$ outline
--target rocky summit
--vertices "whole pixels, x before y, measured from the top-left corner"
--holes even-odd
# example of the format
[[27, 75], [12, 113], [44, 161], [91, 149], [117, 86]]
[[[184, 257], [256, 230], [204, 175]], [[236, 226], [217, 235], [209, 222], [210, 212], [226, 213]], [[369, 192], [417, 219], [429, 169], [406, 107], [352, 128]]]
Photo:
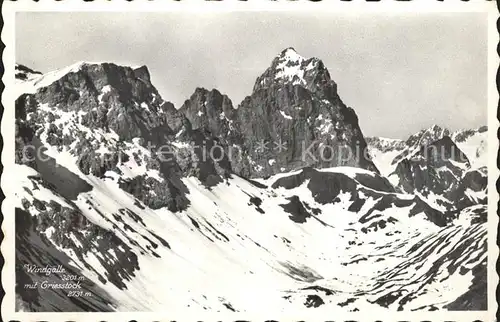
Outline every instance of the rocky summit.
[[363, 152], [366, 145], [355, 111], [344, 104], [338, 95], [336, 85], [322, 61], [316, 58], [305, 59], [292, 48], [287, 48], [273, 59], [270, 66], [256, 81], [252, 94], [244, 99], [236, 110], [228, 97], [215, 90], [209, 91], [199, 88], [180, 109], [196, 128], [202, 128], [208, 133], [219, 138], [228, 145], [234, 147], [238, 152], [232, 161], [233, 169], [237, 174], [251, 178], [264, 177], [309, 166], [320, 168], [345, 165], [378, 171], [370, 159]]
[[[4, 180], [14, 188], [9, 196], [16, 209], [16, 309], [24, 311], [143, 311], [248, 313], [263, 312], [303, 314], [306, 309], [328, 316], [336, 312], [404, 310], [486, 310], [487, 214], [487, 128], [451, 132], [436, 126], [411, 136], [408, 140], [370, 138], [365, 141], [355, 111], [341, 102], [336, 85], [321, 59], [301, 57], [292, 47], [279, 53], [257, 79], [250, 95], [235, 107], [229, 97], [215, 90], [199, 88], [178, 108], [163, 98], [152, 83], [149, 68], [82, 62], [43, 75], [23, 65], [16, 66], [15, 139], [15, 167], [6, 171]], [[56, 266], [80, 278], [82, 297], [68, 297], [65, 289], [23, 287], [43, 282], [62, 283], [60, 275], [35, 275], [24, 268]]]

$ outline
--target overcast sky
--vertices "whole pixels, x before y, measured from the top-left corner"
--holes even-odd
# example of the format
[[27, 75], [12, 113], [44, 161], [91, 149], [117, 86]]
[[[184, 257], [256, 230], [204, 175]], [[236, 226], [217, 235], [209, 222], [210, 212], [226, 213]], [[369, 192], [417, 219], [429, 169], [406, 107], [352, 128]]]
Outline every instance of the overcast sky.
[[195, 87], [215, 88], [228, 95], [236, 107], [245, 96], [250, 94], [255, 80], [270, 64], [272, 60], [282, 49], [292, 46], [304, 57], [317, 57], [323, 60], [337, 84], [340, 98], [357, 112], [361, 128], [366, 136], [382, 136], [396, 138], [405, 138], [423, 128], [436, 124], [455, 129], [477, 127], [487, 123], [487, 20], [483, 14], [424, 14], [400, 16], [380, 15], [348, 16], [329, 13], [318, 14], [277, 12], [255, 13], [182, 14], [177, 13], [18, 13], [16, 24], [16, 61], [43, 72], [55, 70], [78, 61], [104, 61], [127, 65], [147, 65], [151, 73], [153, 82], [164, 99], [172, 101], [178, 108], [194, 91]]

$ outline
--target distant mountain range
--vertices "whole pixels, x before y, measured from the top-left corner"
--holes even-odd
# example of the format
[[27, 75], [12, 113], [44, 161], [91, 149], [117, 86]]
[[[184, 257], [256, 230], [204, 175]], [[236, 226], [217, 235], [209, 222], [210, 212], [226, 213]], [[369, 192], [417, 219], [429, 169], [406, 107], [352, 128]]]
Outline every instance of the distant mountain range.
[[367, 138], [370, 153], [376, 166], [395, 186], [399, 187], [402, 192], [418, 194], [436, 208], [441, 210], [462, 209], [475, 203], [479, 200], [487, 200], [487, 126], [471, 130], [460, 130], [453, 133], [436, 125], [410, 136], [406, 141], [381, 138]]
[[415, 134], [411, 135], [407, 140], [392, 139], [379, 137], [367, 137], [365, 138], [374, 161], [378, 169], [385, 174], [389, 174], [394, 170], [395, 166], [403, 157], [411, 154], [423, 146], [448, 136], [457, 146], [461, 150], [465, 153], [474, 168], [480, 168], [487, 165], [487, 126], [483, 126], [477, 129], [460, 130], [453, 132], [434, 124], [429, 129], [424, 129]]
[[[302, 57], [291, 47], [279, 53], [255, 83], [251, 94], [235, 108], [229, 97], [216, 90], [197, 88], [179, 109], [163, 98], [151, 82], [150, 71], [144, 66], [135, 68], [106, 63], [78, 63], [44, 75], [21, 65], [16, 65], [16, 167], [5, 172], [14, 190], [12, 197], [16, 205], [16, 309], [30, 311], [127, 311], [257, 312], [298, 313], [311, 309], [329, 315], [339, 311], [388, 310], [486, 310], [487, 128], [453, 133], [436, 126], [413, 135], [407, 141], [364, 137], [354, 110], [343, 103], [326, 67], [320, 59]], [[61, 265], [69, 273], [82, 277], [82, 296], [69, 298], [64, 289], [22, 287], [48, 278], [25, 271], [25, 265]], [[52, 283], [61, 282], [59, 274], [50, 275]]]

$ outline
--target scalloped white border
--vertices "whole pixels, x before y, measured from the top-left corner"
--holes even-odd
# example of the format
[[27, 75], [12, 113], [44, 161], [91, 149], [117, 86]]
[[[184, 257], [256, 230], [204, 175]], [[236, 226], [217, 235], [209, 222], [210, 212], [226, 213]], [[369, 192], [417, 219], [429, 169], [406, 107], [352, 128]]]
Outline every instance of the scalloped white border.
[[77, 11], [139, 12], [184, 11], [198, 12], [265, 11], [289, 11], [330, 12], [338, 14], [376, 14], [393, 13], [418, 14], [424, 12], [484, 12], [488, 19], [488, 121], [489, 135], [488, 192], [488, 311], [480, 311], [448, 312], [444, 311], [422, 312], [397, 312], [389, 311], [383, 316], [373, 316], [371, 312], [355, 312], [332, 316], [319, 316], [312, 311], [309, 316], [271, 316], [272, 312], [259, 312], [251, 315], [239, 313], [208, 313], [203, 316], [195, 315], [185, 312], [130, 312], [108, 313], [37, 313], [15, 312], [14, 245], [14, 209], [9, 192], [9, 183], [3, 175], [1, 179], [1, 186], [6, 198], [2, 204], [2, 212], [4, 216], [2, 227], [4, 238], [0, 248], [5, 261], [1, 274], [3, 287], [6, 293], [1, 304], [1, 312], [3, 320], [35, 321], [45, 320], [52, 321], [95, 321], [99, 320], [114, 321], [192, 320], [197, 321], [220, 320], [224, 321], [245, 320], [255, 321], [260, 320], [299, 321], [351, 320], [362, 321], [369, 320], [398, 321], [402, 320], [457, 321], [494, 321], [497, 308], [495, 294], [499, 279], [495, 269], [499, 251], [496, 242], [498, 221], [497, 208], [499, 198], [495, 185], [500, 173], [496, 165], [496, 160], [499, 143], [496, 136], [499, 123], [496, 117], [498, 97], [495, 80], [499, 59], [495, 50], [499, 40], [496, 25], [498, 14], [495, 1], [477, 0], [473, 2], [451, 1], [415, 1], [409, 2], [386, 0], [379, 2], [327, 0], [316, 2], [305, 0], [292, 1], [280, 0], [276, 1], [264, 0], [239, 1], [235, 0], [214, 1], [202, 0], [158, 0], [154, 1], [138, 0], [132, 2], [116, 1], [108, 1], [84, 2], [80, 0], [64, 0], [60, 2], [48, 1], [39, 2], [27, 1], [22, 3], [7, 1], [3, 3], [2, 13], [4, 24], [1, 35], [2, 42], [6, 45], [2, 58], [5, 70], [2, 80], [5, 85], [5, 89], [2, 95], [2, 103], [4, 107], [1, 129], [4, 145], [1, 156], [4, 172], [8, 172], [14, 164], [14, 101], [13, 92], [15, 56], [14, 52], [15, 30], [15, 13], [22, 11], [56, 11], [60, 12]]

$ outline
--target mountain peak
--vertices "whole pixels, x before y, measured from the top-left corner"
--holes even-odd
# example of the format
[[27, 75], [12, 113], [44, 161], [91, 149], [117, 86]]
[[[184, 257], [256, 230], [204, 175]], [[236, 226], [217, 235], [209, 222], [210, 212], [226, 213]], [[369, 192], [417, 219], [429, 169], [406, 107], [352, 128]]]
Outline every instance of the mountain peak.
[[297, 52], [293, 47], [288, 47], [281, 51], [281, 52], [278, 56], [279, 59], [282, 60], [289, 61], [300, 62], [305, 60], [305, 58], [299, 54]]
[[16, 89], [16, 96], [18, 97], [22, 94], [34, 94], [40, 89], [48, 86], [59, 81], [68, 75], [74, 73], [87, 73], [87, 70], [99, 70], [99, 72], [92, 77], [105, 77], [101, 74], [113, 73], [117, 70], [127, 71], [126, 73], [131, 74], [145, 82], [150, 84], [150, 76], [148, 68], [145, 66], [127, 66], [119, 65], [109, 62], [98, 62], [78, 61], [68, 66], [45, 73], [35, 72], [36, 71], [30, 72], [30, 69], [22, 65], [16, 65], [16, 78], [20, 84]]
[[289, 52], [293, 52], [297, 53], [297, 52], [294, 47], [290, 46], [291, 47], [288, 47], [282, 50], [281, 53], [282, 54], [286, 54], [284, 53], [291, 51]]
[[430, 126], [427, 130], [427, 131], [436, 132], [444, 131], [447, 129], [445, 128], [444, 128], [437, 124], [434, 124]]
[[295, 85], [296, 84], [304, 84], [304, 68], [303, 64], [306, 59], [300, 55], [291, 47], [288, 48], [283, 50], [277, 58], [273, 61], [272, 66], [275, 71], [275, 75], [274, 76], [275, 80], [286, 82], [291, 82]]
[[292, 47], [288, 47], [281, 51], [273, 60], [270, 67], [257, 79], [254, 87], [254, 91], [274, 85], [299, 85], [310, 90], [315, 91], [320, 87], [329, 84], [335, 86], [334, 82], [330, 78], [328, 71], [321, 60], [317, 58], [306, 58], [302, 56]]

